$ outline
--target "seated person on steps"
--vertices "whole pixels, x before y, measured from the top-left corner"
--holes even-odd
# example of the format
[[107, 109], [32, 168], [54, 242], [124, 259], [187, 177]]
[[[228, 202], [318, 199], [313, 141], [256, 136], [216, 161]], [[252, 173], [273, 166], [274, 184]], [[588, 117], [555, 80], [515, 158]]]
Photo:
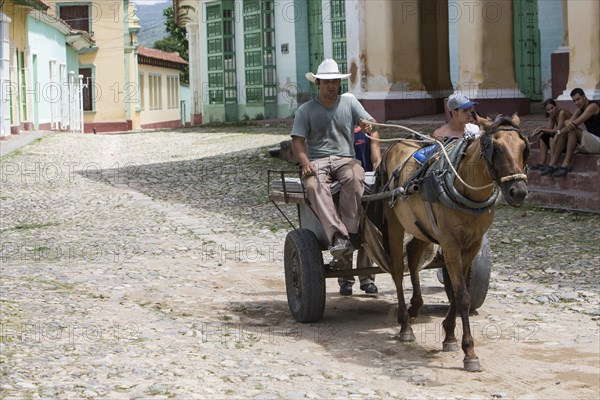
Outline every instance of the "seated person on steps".
[[548, 120], [548, 127], [539, 127], [535, 129], [530, 140], [532, 143], [539, 136], [540, 157], [538, 163], [530, 166], [530, 170], [537, 170], [547, 167], [548, 151], [550, 152], [550, 157], [552, 158], [553, 153], [556, 149], [555, 142], [557, 138], [556, 133], [558, 129], [562, 129], [565, 125], [566, 121], [571, 118], [572, 114], [567, 110], [557, 107], [556, 102], [550, 98], [545, 100], [543, 104], [545, 109]]
[[[571, 97], [577, 108], [571, 118], [565, 122], [565, 127], [557, 130], [555, 144], [557, 150], [553, 152], [550, 163], [547, 167], [540, 170], [542, 175], [551, 175], [554, 177], [562, 177], [572, 170], [572, 162], [575, 151], [583, 153], [600, 154], [600, 101], [590, 101], [587, 97], [584, 91], [580, 88], [575, 88], [570, 93]], [[564, 150], [566, 154], [563, 164], [559, 165], [560, 156]]]
[[[370, 121], [374, 121], [355, 97], [350, 94], [340, 95], [341, 79], [347, 79], [351, 75], [340, 73], [336, 61], [327, 58], [319, 65], [317, 75], [310, 72], [306, 74], [307, 79], [316, 84], [319, 92], [318, 97], [308, 101], [300, 106], [296, 112], [292, 133], [292, 147], [301, 167], [301, 172], [309, 204], [319, 219], [331, 244], [330, 251], [335, 258], [339, 258], [354, 251], [353, 241], [358, 246], [359, 238], [359, 222], [361, 206], [361, 199], [364, 189], [364, 171], [359, 161], [355, 159], [353, 129], [356, 124], [370, 132]], [[338, 210], [329, 191], [332, 181], [339, 181], [341, 185]]]
[[[370, 139], [360, 127], [356, 126], [354, 130], [354, 144], [355, 156], [361, 163], [366, 172], [375, 171], [381, 162], [381, 153], [379, 141]], [[374, 294], [378, 292], [378, 289], [374, 282], [375, 275], [359, 275], [360, 289], [364, 291], [368, 294]], [[352, 294], [352, 287], [355, 282], [354, 276], [338, 277], [338, 283], [340, 287], [339, 294], [345, 296]], [[357, 268], [368, 268], [373, 266], [371, 261], [362, 247], [358, 249], [357, 262]], [[375, 138], [379, 138], [379, 133], [375, 131], [367, 135]]]

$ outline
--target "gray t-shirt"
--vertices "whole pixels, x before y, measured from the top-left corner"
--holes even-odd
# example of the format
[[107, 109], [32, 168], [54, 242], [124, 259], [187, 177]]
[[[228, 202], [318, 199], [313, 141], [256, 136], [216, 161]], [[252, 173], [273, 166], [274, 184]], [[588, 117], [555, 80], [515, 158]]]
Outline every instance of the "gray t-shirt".
[[298, 136], [303, 137], [307, 140], [308, 155], [309, 161], [333, 155], [338, 156], [354, 157], [354, 126], [358, 124], [360, 119], [372, 119], [357, 99], [352, 94], [346, 93], [338, 97], [338, 102], [330, 107], [323, 106], [316, 98], [303, 104], [297, 109], [291, 136]]

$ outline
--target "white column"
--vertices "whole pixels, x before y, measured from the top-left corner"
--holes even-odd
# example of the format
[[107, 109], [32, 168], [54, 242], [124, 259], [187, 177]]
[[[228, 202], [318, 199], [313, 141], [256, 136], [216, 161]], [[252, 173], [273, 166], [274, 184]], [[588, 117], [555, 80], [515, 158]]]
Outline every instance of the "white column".
[[352, 75], [349, 80], [349, 92], [358, 97], [366, 90], [366, 70], [364, 53], [365, 33], [365, 0], [358, 0], [346, 2], [346, 26], [347, 48], [348, 70]]
[[84, 133], [84, 116], [83, 93], [83, 75], [78, 75], [77, 95], [77, 99], [79, 103], [78, 110], [79, 118], [79, 125], [78, 129], [79, 133]]
[[189, 73], [190, 87], [191, 109], [192, 116], [202, 114], [203, 106], [203, 98], [202, 75], [203, 68], [202, 47], [202, 42], [200, 36], [200, 31], [198, 23], [188, 23], [186, 27], [188, 35], [188, 43], [189, 47], [188, 51], [189, 57]]
[[600, 3], [595, 0], [576, 0], [578, 1], [567, 2], [568, 16], [569, 70], [569, 77], [566, 89], [558, 99], [566, 101], [572, 101], [570, 95], [571, 90], [577, 87], [582, 88], [590, 100], [600, 100], [600, 26], [599, 22], [600, 16]]
[[10, 47], [8, 30], [8, 26], [10, 19], [8, 16], [0, 12], [0, 89], [2, 98], [0, 100], [0, 136], [10, 136], [10, 114], [8, 93], [10, 77]]

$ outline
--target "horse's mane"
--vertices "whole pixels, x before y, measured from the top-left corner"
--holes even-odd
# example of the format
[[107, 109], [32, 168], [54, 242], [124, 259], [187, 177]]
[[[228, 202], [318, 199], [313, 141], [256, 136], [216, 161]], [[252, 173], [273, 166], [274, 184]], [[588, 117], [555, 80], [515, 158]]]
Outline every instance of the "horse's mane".
[[514, 128], [519, 128], [519, 126], [513, 122], [511, 118], [501, 114], [498, 114], [495, 118], [489, 130], [492, 131], [501, 126], [510, 126]]

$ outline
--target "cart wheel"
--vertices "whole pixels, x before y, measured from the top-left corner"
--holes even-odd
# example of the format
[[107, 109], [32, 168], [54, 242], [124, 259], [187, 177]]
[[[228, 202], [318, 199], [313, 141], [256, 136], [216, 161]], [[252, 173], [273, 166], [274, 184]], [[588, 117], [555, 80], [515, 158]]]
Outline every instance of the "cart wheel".
[[287, 297], [290, 310], [295, 320], [304, 323], [316, 322], [322, 318], [325, 305], [325, 274], [322, 254], [316, 237], [313, 232], [307, 229], [297, 229], [288, 233], [286, 237], [284, 251], [284, 261]]
[[[490, 245], [486, 234], [483, 238], [481, 249], [475, 257], [471, 265], [467, 279], [469, 287], [471, 310], [475, 310], [481, 307], [485, 300], [489, 286], [491, 272]], [[446, 293], [449, 294], [450, 286], [450, 279], [446, 269], [442, 267], [443, 277], [443, 281]]]

